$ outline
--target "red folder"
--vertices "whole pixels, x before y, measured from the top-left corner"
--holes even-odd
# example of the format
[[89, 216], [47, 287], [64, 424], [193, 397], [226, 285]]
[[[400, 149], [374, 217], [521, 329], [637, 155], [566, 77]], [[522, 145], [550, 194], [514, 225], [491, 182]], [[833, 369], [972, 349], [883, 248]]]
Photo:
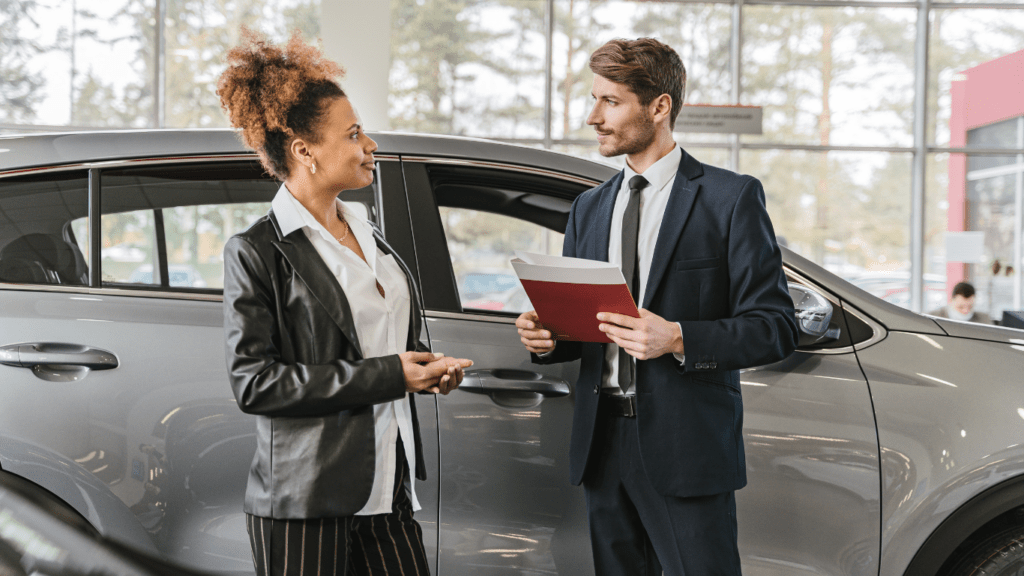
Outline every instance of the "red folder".
[[639, 312], [618, 266], [604, 262], [521, 252], [516, 251], [517, 257], [511, 262], [542, 324], [551, 331], [556, 340], [608, 343], [613, 342], [598, 327], [600, 323], [595, 316], [600, 312], [611, 312], [639, 318]]

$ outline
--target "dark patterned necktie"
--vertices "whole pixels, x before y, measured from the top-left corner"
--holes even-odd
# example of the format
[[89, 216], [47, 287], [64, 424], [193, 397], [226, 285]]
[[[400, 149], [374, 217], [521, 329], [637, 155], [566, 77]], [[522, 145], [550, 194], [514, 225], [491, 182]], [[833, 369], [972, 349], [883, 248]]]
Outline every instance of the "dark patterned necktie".
[[[638, 297], [640, 285], [639, 276], [639, 268], [637, 260], [637, 248], [640, 214], [640, 202], [642, 190], [650, 184], [642, 175], [635, 175], [628, 181], [630, 196], [624, 213], [622, 227], [622, 268], [624, 277], [629, 284], [634, 303], [638, 303]], [[622, 392], [626, 391], [635, 378], [635, 365], [632, 358], [624, 349], [620, 348], [618, 355], [618, 382]]]

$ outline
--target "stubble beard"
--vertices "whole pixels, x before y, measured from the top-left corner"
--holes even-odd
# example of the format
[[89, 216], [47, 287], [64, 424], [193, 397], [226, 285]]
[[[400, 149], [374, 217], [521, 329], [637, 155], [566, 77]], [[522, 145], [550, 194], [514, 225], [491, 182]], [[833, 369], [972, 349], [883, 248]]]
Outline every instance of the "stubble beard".
[[606, 150], [599, 148], [599, 152], [602, 156], [609, 157], [619, 156], [624, 154], [629, 155], [640, 153], [652, 145], [656, 137], [656, 131], [653, 119], [641, 114], [634, 118], [627, 126], [626, 133], [629, 135], [628, 139], [623, 139], [615, 146]]

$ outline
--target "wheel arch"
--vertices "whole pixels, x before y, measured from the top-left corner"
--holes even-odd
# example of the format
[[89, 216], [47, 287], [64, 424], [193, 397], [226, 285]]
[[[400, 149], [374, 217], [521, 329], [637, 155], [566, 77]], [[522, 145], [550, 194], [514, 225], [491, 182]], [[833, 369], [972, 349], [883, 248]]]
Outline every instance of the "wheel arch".
[[1017, 476], [991, 487], [967, 501], [951, 514], [931, 533], [917, 552], [905, 571], [903, 576], [935, 576], [942, 573], [949, 560], [971, 545], [972, 541], [978, 540], [1004, 527], [1013, 520], [1014, 511], [1024, 510], [1024, 476]]
[[[0, 472], [15, 483], [14, 488], [29, 495], [32, 500], [51, 510], [60, 507], [67, 507], [66, 513], [61, 517], [88, 530], [141, 551], [156, 555], [160, 554], [149, 535], [129, 508], [110, 491], [109, 487], [77, 463], [53, 451], [17, 439], [0, 437]], [[76, 522], [76, 515], [88, 528]]]

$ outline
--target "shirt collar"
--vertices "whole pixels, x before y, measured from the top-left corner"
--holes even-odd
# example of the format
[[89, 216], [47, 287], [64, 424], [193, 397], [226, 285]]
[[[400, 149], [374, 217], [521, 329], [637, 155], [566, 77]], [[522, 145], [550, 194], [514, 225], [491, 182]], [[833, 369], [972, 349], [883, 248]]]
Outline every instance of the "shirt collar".
[[283, 237], [287, 236], [296, 230], [305, 226], [300, 212], [309, 212], [297, 201], [283, 183], [280, 187], [271, 204], [272, 209], [276, 216]]
[[[283, 183], [274, 198], [271, 205], [276, 216], [283, 236], [287, 236], [296, 230], [304, 228], [314, 234], [319, 234], [331, 242], [337, 241], [292, 194]], [[368, 264], [372, 270], [376, 271], [376, 247], [372, 230], [366, 221], [367, 216], [361, 204], [348, 204], [337, 198], [336, 202], [357, 241], [362, 248]]]
[[[657, 191], [663, 188], [667, 183], [673, 179], [678, 171], [682, 156], [682, 150], [677, 144], [671, 151], [653, 164], [642, 175], [650, 182], [650, 191]], [[628, 183], [631, 178], [637, 174], [627, 163], [624, 170], [624, 182]]]

